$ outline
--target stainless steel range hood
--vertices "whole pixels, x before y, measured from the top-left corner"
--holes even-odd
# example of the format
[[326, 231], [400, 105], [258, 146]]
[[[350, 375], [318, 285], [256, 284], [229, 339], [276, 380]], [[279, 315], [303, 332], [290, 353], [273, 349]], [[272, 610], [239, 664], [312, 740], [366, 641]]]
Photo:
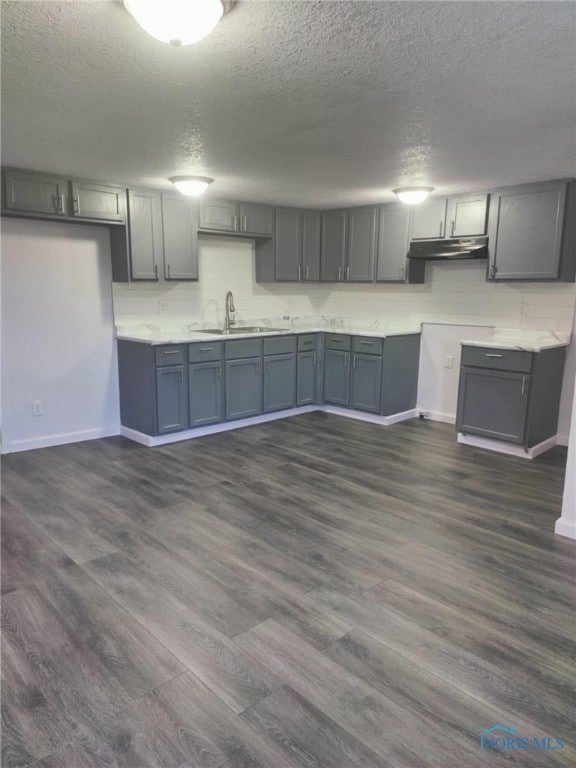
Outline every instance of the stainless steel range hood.
[[413, 240], [410, 244], [407, 258], [421, 260], [468, 260], [488, 257], [488, 237], [476, 237], [474, 238], [455, 238], [442, 240], [438, 239], [432, 240]]

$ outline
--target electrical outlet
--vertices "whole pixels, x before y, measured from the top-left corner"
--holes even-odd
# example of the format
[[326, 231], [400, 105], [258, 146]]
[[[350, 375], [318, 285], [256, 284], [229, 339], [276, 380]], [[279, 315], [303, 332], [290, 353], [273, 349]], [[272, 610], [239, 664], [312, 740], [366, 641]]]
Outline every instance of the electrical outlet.
[[445, 356], [444, 363], [444, 367], [447, 369], [452, 369], [453, 367], [454, 359], [454, 355], [450, 354], [449, 354]]
[[33, 400], [32, 403], [32, 412], [33, 416], [39, 416], [43, 415], [43, 401], [39, 400]]

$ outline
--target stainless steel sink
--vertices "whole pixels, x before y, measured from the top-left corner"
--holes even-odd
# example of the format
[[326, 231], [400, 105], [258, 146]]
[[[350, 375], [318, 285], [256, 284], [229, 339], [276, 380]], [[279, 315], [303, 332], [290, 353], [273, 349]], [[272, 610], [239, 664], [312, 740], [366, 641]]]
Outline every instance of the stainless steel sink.
[[193, 332], [202, 333], [206, 333], [218, 335], [231, 335], [242, 334], [257, 333], [280, 332], [288, 331], [290, 329], [262, 326], [248, 326], [244, 327], [234, 327], [227, 331], [221, 328], [199, 329]]

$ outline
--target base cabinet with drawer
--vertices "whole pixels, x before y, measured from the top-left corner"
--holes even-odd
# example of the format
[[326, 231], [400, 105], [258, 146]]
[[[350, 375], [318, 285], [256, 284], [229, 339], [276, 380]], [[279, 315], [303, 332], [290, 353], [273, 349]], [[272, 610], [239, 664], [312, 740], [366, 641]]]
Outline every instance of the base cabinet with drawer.
[[476, 435], [521, 445], [530, 448], [556, 435], [561, 391], [565, 352], [564, 348], [554, 348], [538, 352], [469, 346], [463, 346], [460, 376], [456, 425], [457, 431], [464, 434]]
[[353, 409], [361, 410], [377, 414], [380, 413], [382, 377], [382, 356], [383, 340], [370, 338], [354, 337], [352, 348], [351, 386], [351, 405]]

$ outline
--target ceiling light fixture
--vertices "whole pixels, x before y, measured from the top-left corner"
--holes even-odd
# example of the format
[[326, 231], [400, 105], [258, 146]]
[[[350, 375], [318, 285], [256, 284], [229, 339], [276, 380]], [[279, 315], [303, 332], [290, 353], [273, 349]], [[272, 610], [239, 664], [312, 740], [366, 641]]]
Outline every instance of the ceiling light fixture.
[[207, 36], [215, 27], [220, 19], [232, 6], [235, 0], [124, 0], [124, 6], [142, 28], [149, 34], [162, 42], [178, 47], [198, 42]]
[[411, 205], [420, 203], [427, 199], [429, 195], [433, 190], [433, 187], [417, 186], [413, 187], [396, 188], [392, 192], [397, 195], [401, 202]]
[[213, 181], [213, 179], [209, 177], [186, 175], [174, 176], [169, 178], [179, 192], [188, 196], [197, 197], [201, 195]]

